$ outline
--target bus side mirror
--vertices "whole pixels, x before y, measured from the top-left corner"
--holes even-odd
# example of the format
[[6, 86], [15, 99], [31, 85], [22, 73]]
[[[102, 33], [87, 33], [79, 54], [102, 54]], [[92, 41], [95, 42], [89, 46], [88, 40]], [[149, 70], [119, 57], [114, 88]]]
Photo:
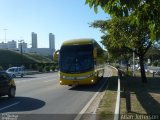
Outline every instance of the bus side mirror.
[[53, 61], [57, 61], [58, 63], [59, 59], [59, 50], [58, 50], [54, 52], [53, 55]]
[[93, 57], [96, 58], [97, 56], [97, 49], [95, 47], [93, 50]]

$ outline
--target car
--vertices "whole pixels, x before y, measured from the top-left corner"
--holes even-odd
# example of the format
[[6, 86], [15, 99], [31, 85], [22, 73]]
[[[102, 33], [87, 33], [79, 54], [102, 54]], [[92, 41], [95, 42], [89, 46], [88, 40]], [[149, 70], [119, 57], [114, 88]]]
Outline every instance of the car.
[[14, 79], [7, 73], [4, 71], [0, 71], [0, 96], [4, 96], [7, 95], [12, 98], [15, 97], [16, 91], [16, 87]]
[[[147, 72], [149, 71], [148, 68], [148, 67], [145, 63], [144, 65], [144, 69], [146, 73]], [[140, 65], [137, 69], [137, 70], [141, 70]]]
[[160, 75], [160, 71], [156, 71], [155, 73], [156, 75]]
[[25, 73], [24, 72], [24, 67], [13, 67], [9, 68], [5, 71], [12, 76], [14, 78], [18, 76], [23, 77]]

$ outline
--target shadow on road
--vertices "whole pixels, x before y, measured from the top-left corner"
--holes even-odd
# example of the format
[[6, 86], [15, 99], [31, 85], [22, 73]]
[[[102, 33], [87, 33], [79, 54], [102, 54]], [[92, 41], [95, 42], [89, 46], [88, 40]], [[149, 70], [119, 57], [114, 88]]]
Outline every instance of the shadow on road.
[[9, 112], [17, 112], [30, 111], [38, 109], [44, 106], [45, 104], [45, 102], [44, 101], [33, 98], [27, 97], [19, 97], [11, 98], [5, 97], [1, 97], [0, 100], [0, 113]]
[[[99, 80], [96, 84], [92, 85], [79, 85], [75, 87], [71, 87], [69, 90], [77, 91], [81, 91], [92, 92], [98, 92], [101, 86], [106, 83], [107, 84], [106, 81], [108, 78], [109, 77], [104, 77], [104, 78]], [[102, 88], [100, 92], [104, 91], [105, 89], [105, 87], [103, 89]], [[106, 86], [105, 84], [104, 87], [105, 86]]]

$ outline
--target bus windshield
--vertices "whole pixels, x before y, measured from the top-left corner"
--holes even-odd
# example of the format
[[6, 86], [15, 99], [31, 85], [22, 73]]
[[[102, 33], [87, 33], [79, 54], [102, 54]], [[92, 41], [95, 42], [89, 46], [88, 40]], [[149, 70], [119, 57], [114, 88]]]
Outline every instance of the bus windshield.
[[90, 44], [91, 45], [78, 45], [66, 46], [62, 46], [60, 52], [60, 71], [67, 73], [79, 73], [88, 71], [93, 69], [94, 67], [93, 52], [92, 54], [93, 48], [94, 47]]

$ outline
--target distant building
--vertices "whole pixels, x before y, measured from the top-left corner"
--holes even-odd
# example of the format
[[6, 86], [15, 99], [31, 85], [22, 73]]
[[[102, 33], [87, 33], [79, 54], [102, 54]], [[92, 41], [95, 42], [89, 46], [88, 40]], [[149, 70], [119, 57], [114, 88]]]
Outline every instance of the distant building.
[[37, 34], [33, 32], [32, 33], [31, 35], [32, 39], [32, 48], [37, 48]]
[[49, 48], [53, 50], [55, 50], [55, 36], [51, 33], [49, 33]]
[[13, 40], [11, 41], [6, 42], [8, 43], [1, 42], [3, 43], [0, 43], [0, 49], [16, 49], [17, 47], [17, 42]]
[[21, 45], [22, 45], [22, 49], [26, 49], [27, 47], [27, 43], [23, 42], [22, 43], [18, 43], [18, 49], [21, 49]]
[[7, 46], [8, 49], [16, 49], [17, 47], [17, 42], [13, 40], [12, 41], [8, 41]]
[[1, 42], [0, 45], [0, 49], [7, 49], [7, 43]]
[[47, 48], [38, 48], [37, 45], [37, 34], [33, 32], [31, 34], [32, 43], [32, 47], [30, 48], [28, 48], [27, 43], [24, 42], [24, 40], [21, 40], [21, 43], [18, 43], [18, 49], [17, 46], [17, 42], [13, 40], [12, 41], [8, 41], [8, 43], [1, 42], [0, 45], [0, 49], [9, 49], [17, 51], [21, 51], [21, 45], [22, 47], [22, 51], [25, 53], [35, 53], [41, 55], [47, 56], [51, 56], [51, 59], [54, 51], [55, 53], [55, 35], [51, 33], [49, 33], [49, 47]]

